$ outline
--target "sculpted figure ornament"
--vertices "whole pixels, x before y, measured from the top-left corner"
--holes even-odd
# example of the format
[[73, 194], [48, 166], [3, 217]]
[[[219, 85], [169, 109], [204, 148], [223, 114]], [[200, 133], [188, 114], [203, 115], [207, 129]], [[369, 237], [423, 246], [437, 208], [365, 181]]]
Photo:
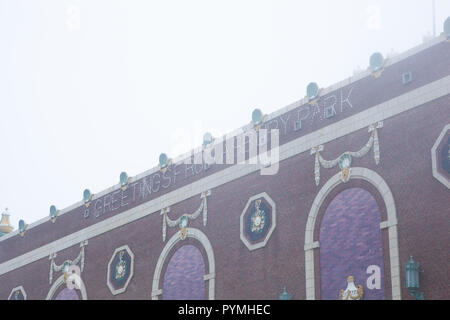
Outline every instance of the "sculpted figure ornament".
[[354, 277], [350, 275], [347, 279], [348, 284], [346, 289], [341, 289], [339, 293], [339, 300], [363, 300], [364, 290], [362, 285], [358, 285], [356, 288], [354, 281]]

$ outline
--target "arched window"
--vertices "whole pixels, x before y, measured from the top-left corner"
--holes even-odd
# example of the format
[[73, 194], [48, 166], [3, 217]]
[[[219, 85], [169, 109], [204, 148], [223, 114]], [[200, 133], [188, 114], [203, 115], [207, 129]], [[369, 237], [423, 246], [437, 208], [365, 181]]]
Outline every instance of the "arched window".
[[166, 300], [203, 300], [207, 298], [206, 295], [204, 275], [205, 275], [205, 264], [201, 253], [199, 249], [192, 245], [184, 245], [177, 250], [173, 255], [170, 260], [165, 271], [163, 283], [162, 298]]
[[64, 288], [64, 289], [59, 292], [55, 298], [55, 300], [80, 300], [80, 298], [78, 294], [75, 289]]
[[364, 300], [372, 300], [385, 299], [383, 247], [380, 228], [381, 216], [379, 207], [375, 199], [367, 190], [360, 188], [350, 188], [341, 192], [331, 201], [324, 214], [320, 228], [320, 245], [321, 299], [338, 299], [340, 289], [347, 289], [347, 276], [353, 276], [356, 285], [362, 285], [364, 289]]

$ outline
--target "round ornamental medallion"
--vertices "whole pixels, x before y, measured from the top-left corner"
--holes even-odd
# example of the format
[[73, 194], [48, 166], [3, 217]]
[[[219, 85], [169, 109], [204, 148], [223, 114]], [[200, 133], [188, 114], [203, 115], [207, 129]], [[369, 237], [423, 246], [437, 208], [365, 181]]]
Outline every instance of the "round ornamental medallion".
[[62, 272], [65, 273], [67, 273], [69, 270], [70, 265], [71, 265], [69, 261], [65, 261], [63, 264], [62, 268]]
[[184, 240], [186, 239], [188, 223], [188, 217], [184, 215], [184, 216], [181, 217], [179, 221], [179, 226], [181, 233], [181, 239]]
[[340, 169], [342, 169], [349, 168], [351, 164], [351, 156], [348, 154], [346, 153], [342, 155], [339, 160], [339, 165]]
[[187, 227], [188, 225], [188, 217], [186, 216], [182, 216], [179, 221], [179, 228], [182, 229]]

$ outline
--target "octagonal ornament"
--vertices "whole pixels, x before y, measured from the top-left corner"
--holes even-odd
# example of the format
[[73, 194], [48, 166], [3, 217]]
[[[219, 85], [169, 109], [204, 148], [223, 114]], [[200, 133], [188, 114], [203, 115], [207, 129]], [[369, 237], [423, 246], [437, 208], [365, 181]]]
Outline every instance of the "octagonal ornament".
[[134, 269], [134, 254], [127, 245], [116, 248], [109, 262], [108, 267], [107, 280], [107, 284], [112, 294], [115, 295], [125, 292], [128, 285], [133, 275]]
[[431, 150], [432, 166], [432, 172], [434, 177], [449, 189], [450, 189], [450, 124], [447, 124], [443, 129], [440, 134], [436, 141]]
[[250, 251], [264, 247], [268, 241], [276, 225], [276, 207], [275, 202], [271, 199], [267, 193], [264, 192], [251, 197], [248, 201], [240, 217], [240, 237], [242, 241]]

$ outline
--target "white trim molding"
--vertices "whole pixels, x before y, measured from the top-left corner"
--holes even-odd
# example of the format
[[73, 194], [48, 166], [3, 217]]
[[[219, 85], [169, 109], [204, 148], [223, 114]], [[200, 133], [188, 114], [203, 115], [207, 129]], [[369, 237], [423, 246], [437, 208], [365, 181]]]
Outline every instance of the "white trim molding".
[[[65, 284], [64, 277], [64, 275], [61, 275], [53, 284], [49, 291], [47, 295], [46, 300], [52, 300], [54, 295], [56, 292], [56, 291], [60, 286]], [[80, 283], [79, 283], [81, 295], [82, 300], [87, 300], [87, 296], [85, 284], [80, 277]], [[77, 289], [72, 289], [75, 290], [79, 290]]]
[[[392, 290], [392, 300], [401, 300], [400, 274], [399, 253], [398, 246], [396, 209], [393, 196], [390, 189], [385, 181], [376, 172], [367, 168], [353, 167], [350, 179], [362, 179], [372, 184], [378, 190], [384, 201], [386, 207], [388, 220], [381, 223], [379, 228], [388, 228], [389, 236], [389, 247], [390, 267]], [[305, 255], [306, 298], [308, 300], [315, 300], [315, 281], [316, 277], [314, 267], [314, 249], [319, 247], [318, 241], [314, 241], [314, 230], [317, 216], [324, 201], [333, 189], [337, 186], [342, 183], [340, 173], [337, 173], [327, 181], [318, 193], [314, 200], [307, 219], [305, 234], [305, 243], [304, 247]]]
[[[245, 207], [240, 216], [240, 239], [250, 251], [265, 247], [273, 232], [276, 226], [276, 205], [272, 198], [265, 192], [260, 193], [249, 198]], [[245, 235], [245, 224], [244, 217], [251, 203], [255, 200], [259, 199], [263, 198], [271, 205], [272, 209], [271, 220], [271, 224], [270, 228], [262, 241], [255, 243], [250, 242]]]
[[443, 129], [440, 134], [436, 141], [431, 150], [432, 168], [432, 173], [435, 178], [445, 186], [449, 189], [450, 189], [450, 182], [448, 178], [441, 173], [438, 169], [438, 165], [436, 156], [436, 152], [439, 145], [441, 144], [442, 140], [446, 135], [446, 134], [450, 129], [450, 124], [447, 124]]
[[16, 287], [12, 289], [8, 298], [8, 300], [11, 300], [12, 295], [17, 291], [20, 291], [22, 294], [24, 298], [24, 300], [27, 300], [27, 296], [25, 291], [23, 287], [24, 286], [19, 286], [17, 287]]
[[[128, 245], [125, 245], [118, 248], [116, 248], [109, 261], [107, 269], [107, 285], [113, 295], [117, 295], [122, 293], [125, 292], [133, 276], [134, 272], [134, 255]], [[128, 254], [129, 255], [131, 260], [130, 265], [130, 272], [128, 278], [125, 283], [121, 288], [117, 289], [114, 286], [110, 281], [111, 277], [111, 265], [116, 255], [123, 250], [125, 250]]]
[[[215, 296], [215, 264], [214, 253], [210, 242], [206, 235], [202, 231], [198, 229], [192, 228], [186, 228], [186, 238], [189, 237], [193, 238], [199, 241], [203, 246], [206, 252], [208, 261], [208, 267], [209, 269], [204, 276], [204, 281], [208, 281], [209, 286], [208, 289], [208, 300], [214, 300]], [[166, 259], [174, 246], [180, 241], [185, 241], [181, 239], [181, 231], [179, 231], [173, 235], [163, 249], [158, 259], [153, 279], [151, 296], [153, 300], [158, 300], [161, 294], [162, 296], [163, 290], [159, 288], [159, 284], [163, 266]]]

